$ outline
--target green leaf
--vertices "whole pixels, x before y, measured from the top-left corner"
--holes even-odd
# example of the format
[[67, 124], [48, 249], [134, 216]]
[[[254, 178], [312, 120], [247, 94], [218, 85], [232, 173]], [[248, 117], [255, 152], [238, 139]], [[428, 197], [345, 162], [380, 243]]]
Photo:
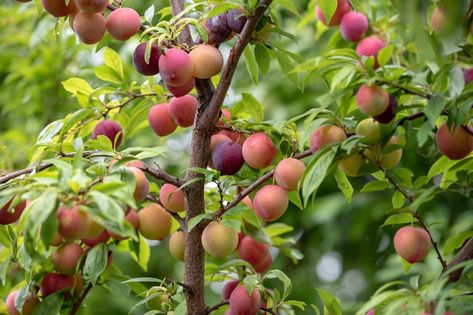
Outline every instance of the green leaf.
[[258, 276], [254, 274], [250, 274], [243, 279], [243, 283], [249, 295], [251, 295], [253, 291], [258, 285], [259, 283]]
[[266, 233], [270, 238], [273, 237], [288, 233], [293, 231], [295, 229], [291, 226], [283, 223], [274, 223], [265, 227], [265, 231]]
[[210, 220], [214, 219], [213, 218], [211, 214], [200, 214], [190, 219], [188, 223], [188, 230], [189, 232], [193, 230], [192, 229], [202, 221], [206, 219]]
[[319, 0], [318, 3], [318, 5], [324, 16], [326, 21], [330, 21], [336, 10], [337, 6], [337, 1], [331, 0]]
[[288, 0], [276, 0], [275, 3], [276, 3], [282, 7], [286, 9], [292, 13], [298, 16], [299, 16], [299, 14], [297, 8], [294, 3], [294, 1]]
[[453, 66], [449, 73], [449, 91], [450, 97], [455, 98], [461, 95], [465, 85], [465, 81], [462, 69], [458, 66]]
[[224, 3], [219, 3], [214, 6], [213, 7], [210, 11], [209, 10], [205, 16], [206, 19], [216, 16], [220, 14], [228, 11], [234, 9], [241, 8], [241, 6], [240, 5], [235, 3], [223, 2]]
[[388, 45], [379, 51], [377, 58], [378, 62], [381, 67], [384, 67], [390, 59], [391, 59], [394, 47], [393, 45]]
[[412, 213], [410, 212], [404, 212], [402, 213], [397, 213], [392, 215], [387, 218], [381, 227], [389, 225], [404, 224], [416, 222], [418, 221], [414, 218]]
[[347, 177], [339, 168], [335, 168], [334, 174], [337, 185], [341, 191], [344, 195], [347, 202], [347, 203], [351, 203], [354, 190], [350, 182]]
[[392, 204], [394, 209], [398, 209], [403, 207], [405, 203], [405, 198], [403, 194], [398, 191], [395, 191], [392, 197]]
[[361, 192], [372, 192], [384, 190], [388, 188], [389, 186], [389, 182], [385, 180], [375, 180], [368, 182], [361, 190]]
[[304, 202], [304, 205], [306, 205], [311, 195], [316, 193], [317, 189], [322, 183], [325, 178], [332, 163], [336, 155], [336, 153], [329, 147], [325, 150], [320, 150], [320, 153], [315, 156], [310, 162], [307, 167], [303, 178], [302, 185], [302, 194]]
[[428, 102], [424, 110], [424, 112], [431, 126], [432, 127], [436, 126], [435, 125], [436, 120], [440, 115], [444, 109], [446, 104], [445, 98], [442, 95], [438, 94], [434, 94], [433, 96]]
[[108, 252], [107, 248], [105, 244], [98, 244], [91, 249], [87, 254], [83, 269], [85, 277], [89, 279], [94, 286], [97, 282], [97, 281], [100, 276], [105, 270], [107, 265], [108, 257]]
[[94, 68], [94, 73], [96, 77], [104, 81], [109, 82], [116, 84], [121, 84], [122, 80], [115, 70], [105, 65], [101, 65]]
[[259, 122], [263, 121], [264, 117], [264, 112], [263, 107], [259, 101], [252, 95], [247, 93], [242, 93], [242, 100], [236, 104], [232, 109], [232, 113], [237, 113], [237, 115], [242, 112], [249, 114], [255, 122]]
[[58, 120], [52, 122], [45, 127], [40, 133], [37, 139], [36, 144], [39, 145], [48, 145], [53, 143], [53, 138], [58, 135], [62, 128], [64, 124], [63, 120]]
[[248, 72], [254, 84], [257, 85], [258, 83], [259, 74], [258, 69], [258, 65], [255, 56], [254, 52], [252, 50], [251, 46], [248, 45], [245, 49], [243, 53]]
[[430, 179], [440, 174], [444, 174], [447, 171], [454, 165], [458, 162], [456, 161], [448, 159], [446, 156], [441, 156], [430, 168], [427, 176]]
[[107, 47], [104, 48], [103, 56], [105, 65], [106, 65], [116, 72], [118, 76], [120, 82], [122, 81], [124, 77], [123, 68], [122, 62], [120, 57], [119, 54], [112, 49]]
[[304, 205], [303, 207], [302, 201], [300, 196], [299, 191], [290, 191], [292, 192], [288, 192], [288, 197], [290, 202], [297, 206], [300, 210], [304, 210]]
[[442, 254], [444, 255], [448, 255], [452, 253], [456, 249], [461, 247], [465, 241], [473, 236], [473, 231], [469, 230], [471, 231], [465, 231], [458, 234], [452, 236], [447, 239], [442, 250]]
[[76, 96], [77, 95], [79, 94], [88, 96], [89, 95], [93, 92], [93, 90], [91, 86], [84, 80], [79, 78], [70, 78], [70, 79], [63, 81], [62, 84], [65, 90]]
[[144, 14], [145, 21], [146, 21], [151, 24], [152, 24], [152, 21], [155, 14], [155, 8], [154, 4], [147, 9], [146, 10]]
[[64, 295], [60, 292], [59, 292], [49, 295], [42, 300], [40, 304], [37, 305], [34, 311], [34, 315], [52, 315], [59, 314], [60, 311], [63, 303], [64, 297]]
[[27, 231], [27, 235], [31, 237], [31, 239], [37, 239], [38, 235], [39, 228], [48, 218], [53, 212], [56, 208], [57, 192], [53, 190], [49, 189], [42, 193], [39, 197], [31, 202], [28, 206], [28, 216], [25, 229]]
[[430, 188], [423, 191], [422, 192], [419, 196], [417, 196], [413, 203], [410, 205], [410, 209], [416, 210], [416, 209], [424, 203], [430, 200], [434, 197], [436, 192], [435, 193], [436, 187], [434, 186]]
[[292, 283], [288, 276], [283, 272], [282, 271], [277, 269], [272, 269], [274, 270], [271, 270], [267, 273], [266, 274], [264, 278], [268, 279], [272, 279], [276, 278], [280, 280], [283, 284], [284, 289], [283, 290], [283, 294], [281, 298], [283, 302], [292, 291]]
[[328, 314], [333, 315], [342, 315], [342, 313], [339, 299], [331, 293], [328, 291], [321, 289], [316, 289], [325, 307], [328, 311]]
[[270, 65], [270, 61], [271, 61], [269, 53], [267, 47], [261, 44], [257, 44], [254, 50], [255, 58], [262, 75], [264, 76], [268, 73]]

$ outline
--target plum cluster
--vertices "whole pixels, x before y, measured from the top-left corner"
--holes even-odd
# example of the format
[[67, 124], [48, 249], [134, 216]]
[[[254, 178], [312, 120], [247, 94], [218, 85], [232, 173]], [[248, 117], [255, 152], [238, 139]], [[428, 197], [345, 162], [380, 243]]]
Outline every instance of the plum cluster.
[[240, 34], [242, 31], [247, 20], [247, 16], [245, 15], [245, 11], [241, 8], [237, 8], [218, 15], [204, 21], [203, 25], [208, 34], [208, 38], [207, 43], [214, 45], [218, 45], [225, 41], [229, 40], [236, 34]]

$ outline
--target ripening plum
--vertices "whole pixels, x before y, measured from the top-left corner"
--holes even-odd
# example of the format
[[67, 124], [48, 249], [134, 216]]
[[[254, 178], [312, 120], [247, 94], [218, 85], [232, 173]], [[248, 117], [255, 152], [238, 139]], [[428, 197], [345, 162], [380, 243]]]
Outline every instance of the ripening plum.
[[[57, 232], [56, 232], [53, 238], [49, 243], [50, 246], [56, 247], [61, 245], [64, 241], [64, 240], [61, 235]], [[40, 232], [41, 234], [41, 231]]]
[[74, 0], [70, 0], [68, 4], [66, 6], [66, 0], [42, 0], [42, 4], [44, 9], [50, 14], [56, 17], [64, 17], [70, 14], [72, 10], [76, 7]]
[[177, 231], [173, 233], [172, 233], [169, 239], [169, 249], [172, 256], [176, 259], [182, 261], [184, 261], [185, 249], [185, 233], [182, 231]]
[[340, 30], [342, 37], [348, 41], [352, 42], [356, 42], [360, 40], [364, 35], [368, 29], [368, 21], [365, 15], [361, 13], [352, 11], [347, 13], [342, 17], [340, 26]]
[[52, 257], [54, 268], [56, 271], [64, 275], [71, 275], [75, 274], [77, 265], [84, 254], [84, 250], [78, 244], [72, 243], [66, 243], [60, 247], [53, 253]]
[[436, 33], [440, 34], [444, 32], [446, 23], [447, 22], [447, 18], [445, 14], [441, 8], [437, 6], [433, 11], [431, 17], [431, 24], [432, 28]]
[[136, 69], [139, 73], [144, 75], [151, 76], [155, 75], [159, 73], [159, 60], [161, 53], [157, 45], [153, 43], [151, 46], [149, 60], [147, 63], [145, 56], [146, 52], [147, 42], [145, 42], [138, 45], [135, 49], [133, 56], [133, 63]]
[[276, 156], [277, 154], [277, 149], [274, 145], [269, 136], [264, 133], [260, 132], [249, 136], [244, 143], [242, 147], [242, 151], [243, 157], [246, 163], [251, 167], [257, 169], [262, 169], [268, 167]]
[[226, 135], [232, 141], [241, 145], [246, 141], [247, 137], [242, 133], [238, 131], [228, 130], [221, 130], [217, 133], [219, 134]]
[[279, 186], [288, 191], [297, 191], [299, 182], [305, 170], [305, 165], [300, 160], [292, 158], [287, 158], [280, 161], [275, 169], [274, 178]]
[[136, 184], [135, 187], [134, 193], [133, 195], [136, 201], [139, 202], [143, 201], [145, 199], [149, 192], [149, 182], [144, 173], [142, 170], [132, 166], [127, 168], [132, 172], [135, 177]]
[[382, 113], [373, 117], [375, 120], [383, 124], [387, 124], [391, 122], [394, 118], [396, 114], [397, 102], [395, 97], [390, 95], [389, 100], [389, 105], [387, 109]]
[[394, 237], [394, 246], [396, 251], [403, 259], [412, 264], [422, 260], [426, 257], [429, 251], [430, 245], [430, 241], [428, 233], [422, 228], [417, 228], [409, 226], [405, 226], [397, 231]]
[[380, 50], [387, 46], [386, 45], [386, 44], [382, 39], [375, 35], [372, 35], [361, 40], [358, 45], [357, 44], [356, 51], [357, 53], [360, 58], [364, 56], [369, 57], [373, 57], [375, 60], [374, 68], [380, 67], [377, 61], [377, 56]]
[[106, 24], [106, 28], [112, 37], [117, 40], [123, 41], [127, 40], [139, 32], [141, 25], [141, 19], [138, 13], [134, 9], [122, 7], [116, 9], [110, 13], [107, 19]]
[[238, 280], [231, 280], [226, 282], [222, 289], [221, 296], [222, 296], [222, 300], [226, 301], [227, 299], [228, 301], [233, 291], [238, 285], [241, 282]]
[[176, 130], [177, 126], [171, 115], [169, 111], [169, 104], [165, 103], [155, 105], [149, 110], [148, 117], [149, 124], [150, 126], [156, 134], [162, 137], [166, 136], [170, 134]]
[[[32, 315], [36, 307], [39, 303], [39, 298], [35, 295], [28, 293], [25, 298], [22, 308], [22, 310], [21, 315]], [[7, 312], [8, 315], [20, 315], [20, 312], [16, 309], [15, 304], [15, 300], [17, 296], [19, 291], [18, 290], [14, 290], [7, 296], [5, 304]]]
[[87, 237], [82, 239], [82, 242], [88, 246], [91, 247], [93, 247], [101, 243], [106, 244], [110, 238], [110, 234], [105, 230], [103, 230], [98, 236], [92, 237]]
[[88, 13], [99, 13], [103, 11], [107, 6], [110, 3], [106, 0], [75, 0], [75, 2], [77, 6], [80, 10], [85, 12]]
[[232, 313], [233, 314], [240, 315], [244, 314], [251, 315], [257, 315], [262, 305], [261, 294], [257, 288], [254, 288], [250, 295], [244, 285], [238, 285], [233, 291], [230, 297], [229, 302], [229, 307]]
[[[254, 267], [257, 272], [263, 272], [267, 271], [272, 260], [269, 250], [269, 245], [264, 243], [260, 243], [255, 240], [249, 236], [243, 236], [239, 243], [238, 249], [240, 258], [245, 261], [249, 263]], [[270, 263], [268, 266], [267, 262], [269, 256]]]
[[346, 135], [343, 129], [337, 126], [331, 125], [323, 125], [319, 127], [311, 134], [309, 143], [311, 152], [314, 153], [318, 150], [325, 145], [333, 143], [341, 142], [347, 139]]
[[197, 110], [198, 102], [196, 98], [190, 95], [184, 95], [186, 96], [172, 98], [169, 104], [168, 110], [175, 123], [179, 126], [184, 127], [189, 127], [193, 125], [195, 116]]
[[165, 208], [170, 211], [175, 213], [185, 211], [185, 197], [183, 191], [174, 185], [166, 183], [161, 187], [159, 194], [160, 201]]
[[131, 160], [133, 161], [129, 161], [123, 164], [126, 166], [131, 167], [135, 167], [141, 169], [146, 167], [145, 163], [140, 160]]
[[140, 233], [147, 239], [152, 240], [163, 240], [170, 232], [172, 224], [172, 217], [164, 208], [157, 204], [150, 204], [142, 209], [138, 212], [139, 222], [138, 228]]
[[103, 37], [105, 33], [106, 29], [105, 25], [106, 25], [105, 19], [101, 13], [87, 13], [80, 11], [74, 15], [73, 22], [73, 29], [79, 37], [80, 41], [86, 44], [95, 44], [99, 42]]
[[473, 68], [469, 69], [467, 69], [463, 71], [465, 85], [469, 84], [472, 80], [473, 82]]
[[229, 137], [224, 134], [223, 134], [218, 133], [211, 136], [210, 147], [210, 152], [212, 153], [215, 149], [218, 144], [224, 141], [227, 141], [232, 142], [232, 141]]
[[175, 97], [180, 97], [186, 95], [192, 91], [192, 90], [195, 86], [195, 78], [193, 77], [191, 77], [191, 79], [183, 85], [174, 87], [175, 86], [170, 86], [167, 84], [165, 84], [168, 91]]
[[204, 23], [204, 27], [208, 34], [208, 44], [217, 45], [231, 38], [232, 33], [232, 29], [228, 26], [226, 14], [221, 14], [208, 19]]
[[375, 311], [376, 310], [372, 309], [368, 311], [365, 315], [375, 315]]
[[14, 209], [10, 209], [11, 204], [13, 200], [13, 198], [12, 198], [1, 208], [0, 209], [0, 224], [3, 225], [7, 225], [16, 222], [20, 217], [26, 207], [27, 203], [27, 201], [23, 200], [21, 201], [12, 208]]
[[257, 215], [262, 219], [269, 222], [274, 221], [281, 217], [285, 212], [287, 210], [289, 201], [287, 193], [284, 189], [279, 186], [275, 185], [267, 185], [262, 188], [258, 190], [254, 197], [253, 204], [254, 210]]
[[89, 231], [91, 224], [91, 219], [88, 213], [84, 211], [80, 210], [79, 206], [74, 206], [70, 208], [64, 207], [66, 206], [61, 206], [58, 210], [57, 214], [58, 224], [58, 231], [60, 235], [66, 239], [71, 240], [77, 240], [86, 237]]
[[386, 111], [389, 106], [390, 102], [389, 95], [383, 88], [375, 85], [367, 86], [369, 85], [362, 85], [357, 92], [355, 97], [356, 103], [360, 111], [367, 115], [372, 116], [376, 116], [381, 114]]
[[240, 144], [225, 140], [216, 145], [212, 153], [212, 164], [215, 169], [220, 171], [222, 175], [231, 175], [237, 173], [241, 168], [245, 162], [243, 156], [242, 151], [242, 147]]
[[167, 85], [176, 87], [181, 86], [189, 82], [193, 76], [193, 64], [191, 59], [188, 53], [181, 49], [175, 48], [171, 48], [166, 51], [166, 53], [161, 55], [159, 59], [159, 66], [161, 77]]
[[358, 154], [354, 154], [348, 155], [348, 156], [339, 161], [338, 166], [340, 170], [344, 172], [346, 176], [354, 177], [359, 176], [361, 168], [365, 162], [365, 160], [362, 155]]
[[95, 221], [91, 219], [91, 223], [89, 229], [89, 230], [86, 236], [87, 238], [96, 237], [101, 234], [104, 230], [104, 229], [100, 224]]
[[443, 124], [438, 130], [435, 138], [438, 149], [447, 157], [452, 160], [458, 160], [462, 159], [467, 156], [472, 152], [473, 148], [473, 136], [470, 134], [462, 127], [457, 128], [453, 130], [449, 129], [448, 124]]
[[237, 247], [238, 243], [238, 231], [233, 228], [225, 226], [223, 223], [214, 221], [205, 227], [201, 238], [202, 244], [206, 252], [213, 256], [221, 259], [225, 258], [235, 251]]
[[110, 120], [103, 120], [96, 125], [92, 134], [92, 139], [96, 139], [100, 135], [105, 136], [111, 140], [113, 148], [117, 148], [121, 144], [123, 137], [123, 132], [121, 126], [117, 122]]
[[245, 15], [245, 11], [241, 8], [237, 8], [239, 9], [233, 9], [226, 12], [226, 16], [227, 24], [230, 29], [236, 33], [241, 33], [247, 21], [247, 16]]
[[[125, 222], [132, 226], [133, 230], [137, 230], [139, 226], [139, 219], [138, 214], [134, 209], [130, 208], [129, 208], [124, 218]], [[112, 232], [108, 232], [113, 239], [118, 240], [123, 240], [127, 238], [117, 234]]]
[[45, 297], [56, 292], [61, 291], [67, 289], [71, 289], [75, 287], [76, 278], [73, 276], [69, 276], [63, 275], [56, 273], [47, 273], [43, 278], [40, 284], [40, 288], [42, 296]]
[[350, 4], [349, 4], [348, 0], [338, 0], [336, 9], [328, 24], [326, 23], [326, 19], [323, 13], [320, 9], [319, 6], [316, 6], [316, 14], [318, 19], [324, 24], [328, 26], [334, 26], [340, 24], [340, 22], [343, 16], [351, 10]]
[[215, 46], [205, 44], [201, 44], [194, 47], [189, 54], [192, 61], [193, 67], [193, 76], [198, 79], [209, 79], [218, 74], [219, 74], [223, 66], [223, 57], [220, 51]]
[[359, 122], [357, 126], [355, 131], [356, 135], [361, 136], [360, 141], [363, 143], [372, 145], [381, 142], [382, 138], [381, 129], [379, 123], [372, 118], [368, 118]]
[[155, 287], [150, 288], [147, 293], [147, 297], [154, 295], [157, 295], [153, 298], [152, 298], [146, 302], [146, 306], [147, 306], [149, 310], [155, 310], [163, 312], [165, 312], [169, 310], [169, 306], [172, 302], [172, 300], [167, 292], [167, 289], [163, 287], [153, 286]]
[[[402, 155], [402, 149], [400, 148], [396, 149], [392, 148], [390, 150], [390, 146], [399, 145], [399, 141], [397, 137], [393, 136], [385, 146], [384, 148], [381, 148], [381, 145], [379, 144], [372, 149], [365, 149], [364, 155], [372, 162], [381, 166], [386, 170], [391, 169], [398, 164], [401, 159]], [[386, 153], [384, 152], [389, 151]]]

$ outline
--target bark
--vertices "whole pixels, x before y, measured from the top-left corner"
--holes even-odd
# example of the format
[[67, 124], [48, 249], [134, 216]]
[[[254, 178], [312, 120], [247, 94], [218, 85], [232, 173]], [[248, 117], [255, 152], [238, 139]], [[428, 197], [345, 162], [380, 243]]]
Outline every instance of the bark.
[[[451, 269], [457, 265], [463, 262], [473, 259], [473, 238], [470, 238], [465, 244], [455, 258], [447, 265], [446, 269], [447, 271]], [[458, 268], [460, 269], [456, 269], [449, 274], [449, 281], [451, 282], [455, 282], [459, 280], [463, 270], [463, 268]]]

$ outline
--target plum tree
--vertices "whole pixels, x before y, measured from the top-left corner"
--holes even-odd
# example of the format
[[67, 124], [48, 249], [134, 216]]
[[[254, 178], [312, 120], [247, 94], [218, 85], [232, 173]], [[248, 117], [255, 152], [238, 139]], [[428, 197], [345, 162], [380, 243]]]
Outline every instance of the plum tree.
[[245, 15], [245, 11], [241, 8], [237, 8], [239, 9], [235, 9], [229, 10], [226, 14], [226, 16], [227, 24], [230, 29], [236, 33], [241, 33], [247, 20], [247, 16]]
[[123, 139], [123, 132], [121, 126], [117, 122], [110, 120], [103, 120], [96, 125], [93, 131], [92, 135], [92, 139], [97, 139], [98, 136], [101, 135], [109, 138], [114, 148], [117, 148], [121, 143]]
[[65, 0], [42, 0], [41, 2], [45, 11], [46, 11], [50, 14], [56, 17], [63, 17], [69, 15], [75, 7], [76, 6], [74, 0], [70, 0], [67, 5]]
[[396, 99], [394, 96], [390, 96], [389, 99], [389, 105], [387, 109], [382, 113], [373, 117], [375, 120], [383, 124], [387, 124], [391, 122], [394, 118], [396, 113], [397, 103]]
[[288, 191], [297, 191], [299, 182], [305, 170], [305, 166], [304, 163], [297, 159], [291, 158], [286, 158], [279, 162], [275, 169], [274, 177], [278, 185], [284, 189]]
[[[139, 219], [138, 214], [136, 211], [136, 210], [129, 208], [129, 210], [127, 214], [125, 215], [124, 220], [127, 223], [132, 226], [134, 230], [137, 230], [139, 226]], [[118, 240], [122, 240], [126, 238], [124, 237], [112, 232], [108, 232], [113, 239]]]
[[221, 296], [222, 296], [222, 300], [229, 300], [231, 294], [238, 285], [241, 282], [238, 280], [231, 280], [226, 282], [222, 289]]
[[165, 84], [168, 91], [176, 97], [180, 97], [185, 95], [191, 92], [195, 86], [195, 78], [191, 77], [187, 82], [182, 85], [178, 86], [171, 86], [167, 84]]
[[80, 10], [85, 12], [88, 13], [99, 13], [103, 11], [107, 6], [109, 1], [105, 0], [74, 0], [77, 6]]
[[259, 189], [255, 195], [253, 202], [254, 211], [259, 217], [266, 221], [275, 221], [283, 215], [287, 209], [289, 202], [288, 196], [286, 191], [279, 186], [275, 185], [267, 185], [260, 189]]
[[360, 175], [360, 170], [364, 163], [366, 162], [363, 156], [359, 154], [355, 153], [351, 154], [339, 161], [338, 167], [341, 170], [348, 176], [355, 177]]
[[3, 225], [7, 225], [15, 222], [19, 219], [23, 212], [27, 204], [28, 203], [24, 200], [20, 201], [11, 209], [11, 205], [14, 199], [15, 198], [11, 198], [3, 207], [0, 208], [0, 224]]
[[78, 244], [72, 243], [66, 243], [60, 247], [53, 253], [52, 258], [55, 270], [60, 273], [64, 275], [75, 275], [77, 265], [84, 254], [84, 250]]
[[276, 156], [277, 154], [277, 149], [274, 145], [272, 141], [267, 134], [260, 132], [251, 135], [247, 138], [243, 144], [242, 149], [243, 158], [248, 165], [253, 168], [258, 169], [262, 169], [268, 167]]
[[238, 249], [239, 255], [241, 259], [246, 261], [254, 267], [255, 271], [262, 273], [268, 270], [272, 262], [272, 258], [269, 251], [269, 245], [267, 244], [258, 242], [249, 236], [243, 236], [239, 243]]
[[80, 11], [74, 15], [73, 22], [73, 28], [75, 32], [78, 36], [81, 42], [88, 44], [95, 44], [99, 42], [103, 37], [105, 33], [106, 29], [106, 23], [105, 19], [101, 13], [88, 13]]
[[399, 229], [396, 233], [394, 237], [394, 246], [396, 251], [403, 259], [412, 264], [423, 260], [428, 253], [430, 248], [430, 241], [428, 233], [424, 229], [408, 226], [406, 226]]
[[149, 111], [148, 116], [148, 121], [150, 126], [156, 134], [162, 137], [168, 135], [172, 133], [176, 130], [177, 126], [169, 111], [169, 104], [165, 103], [161, 104], [154, 105]]
[[319, 150], [323, 146], [332, 143], [342, 142], [347, 139], [345, 132], [340, 127], [333, 125], [322, 125], [315, 130], [310, 136], [309, 145], [311, 152], [314, 153]]
[[186, 96], [172, 98], [170, 102], [168, 107], [170, 116], [172, 117], [174, 121], [178, 126], [185, 127], [189, 127], [193, 125], [195, 116], [197, 109], [198, 102], [196, 98], [190, 95], [184, 95]]
[[61, 206], [57, 211], [58, 227], [58, 231], [60, 235], [66, 239], [71, 240], [78, 240], [86, 237], [89, 231], [91, 224], [91, 219], [88, 213], [80, 209], [79, 206], [73, 206], [69, 208], [65, 206]]
[[109, 33], [114, 39], [118, 40], [123, 41], [127, 40], [139, 32], [141, 25], [141, 19], [139, 14], [135, 10], [128, 8], [123, 7], [116, 9], [110, 13], [106, 21], [106, 28]]
[[447, 124], [443, 124], [438, 130], [435, 139], [436, 144], [439, 150], [447, 157], [452, 160], [459, 160], [467, 156], [472, 152], [473, 148], [473, 136], [467, 132], [464, 128], [460, 127], [458, 128], [450, 129]]
[[348, 41], [352, 42], [356, 42], [360, 40], [364, 35], [368, 29], [368, 21], [366, 17], [363, 13], [351, 11], [347, 13], [342, 17], [340, 25], [340, 30], [342, 37]]
[[232, 33], [232, 29], [228, 26], [227, 19], [227, 14], [220, 14], [204, 21], [204, 25], [203, 25], [206, 30], [208, 34], [208, 44], [214, 45], [218, 45], [226, 40], [230, 37]]
[[[40, 302], [38, 297], [37, 296], [30, 293], [27, 293], [21, 311], [21, 315], [33, 315], [33, 313], [36, 307], [39, 303]], [[15, 306], [15, 300], [18, 294], [18, 290], [14, 290], [7, 296], [5, 304], [7, 312], [8, 315], [20, 315], [20, 313]]]
[[233, 228], [229, 227], [218, 221], [214, 221], [207, 225], [204, 230], [201, 239], [203, 247], [207, 253], [217, 258], [221, 259], [225, 258], [235, 251], [237, 247], [238, 243], [238, 231]]
[[172, 217], [164, 208], [157, 204], [153, 203], [148, 205], [141, 209], [138, 213], [139, 222], [138, 229], [141, 234], [146, 238], [150, 240], [163, 240], [170, 232], [172, 224]]
[[175, 213], [185, 211], [185, 200], [184, 193], [179, 188], [174, 185], [166, 183], [161, 187], [159, 194], [160, 200], [163, 206], [168, 210]]
[[212, 153], [212, 164], [214, 168], [220, 171], [222, 175], [229, 175], [237, 173], [240, 170], [244, 163], [244, 159], [241, 145], [228, 140], [224, 140], [216, 145]]
[[358, 90], [355, 97], [356, 103], [360, 111], [367, 115], [372, 116], [376, 116], [381, 114], [386, 111], [388, 107], [390, 102], [389, 95], [383, 88], [376, 85], [371, 85], [371, 86], [364, 84]]
[[166, 311], [169, 309], [169, 305], [170, 305], [172, 301], [166, 288], [157, 286], [154, 286], [149, 289], [147, 293], [147, 297], [154, 296], [155, 296], [146, 302], [146, 306], [147, 306], [149, 310]]
[[355, 131], [357, 135], [361, 137], [361, 142], [372, 145], [381, 142], [382, 138], [381, 130], [379, 123], [372, 118], [368, 118], [359, 122], [357, 126]]
[[172, 256], [176, 259], [182, 261], [184, 261], [185, 248], [185, 233], [182, 231], [177, 231], [173, 233], [172, 233], [169, 239], [169, 249]]
[[189, 82], [193, 76], [194, 69], [192, 61], [188, 53], [181, 49], [175, 48], [169, 48], [165, 53], [160, 56], [159, 61], [159, 66], [161, 77], [167, 85], [176, 87], [178, 86], [182, 86]]
[[144, 200], [148, 194], [149, 192], [149, 182], [144, 173], [142, 170], [132, 166], [128, 167], [128, 168], [133, 174], [135, 178], [135, 187], [133, 195], [135, 199], [135, 200], [139, 202]]
[[155, 75], [159, 73], [159, 60], [161, 53], [157, 45], [153, 43], [151, 47], [148, 63], [145, 57], [146, 49], [148, 42], [143, 42], [136, 47], [133, 56], [133, 63], [136, 69], [139, 73], [144, 75], [151, 76]]
[[223, 66], [223, 57], [221, 53], [218, 49], [211, 45], [201, 44], [194, 47], [189, 54], [193, 67], [193, 76], [198, 79], [209, 79], [215, 75], [219, 74]]
[[380, 50], [386, 47], [386, 42], [377, 36], [373, 35], [371, 36], [366, 37], [359, 42], [356, 48], [357, 53], [360, 58], [364, 56], [367, 57], [372, 57], [376, 60], [374, 66], [376, 69], [379, 65], [377, 59], [378, 54]]
[[324, 24], [328, 26], [334, 26], [340, 24], [340, 22], [343, 16], [351, 10], [351, 8], [348, 0], [338, 0], [337, 2], [337, 6], [335, 11], [328, 24], [326, 21], [326, 18], [323, 13], [319, 6], [316, 6], [316, 15], [319, 20]]
[[248, 292], [244, 285], [238, 285], [233, 291], [230, 297], [229, 302], [229, 308], [233, 314], [241, 314], [256, 315], [259, 311], [262, 305], [261, 294], [257, 288], [253, 288], [252, 292]]

